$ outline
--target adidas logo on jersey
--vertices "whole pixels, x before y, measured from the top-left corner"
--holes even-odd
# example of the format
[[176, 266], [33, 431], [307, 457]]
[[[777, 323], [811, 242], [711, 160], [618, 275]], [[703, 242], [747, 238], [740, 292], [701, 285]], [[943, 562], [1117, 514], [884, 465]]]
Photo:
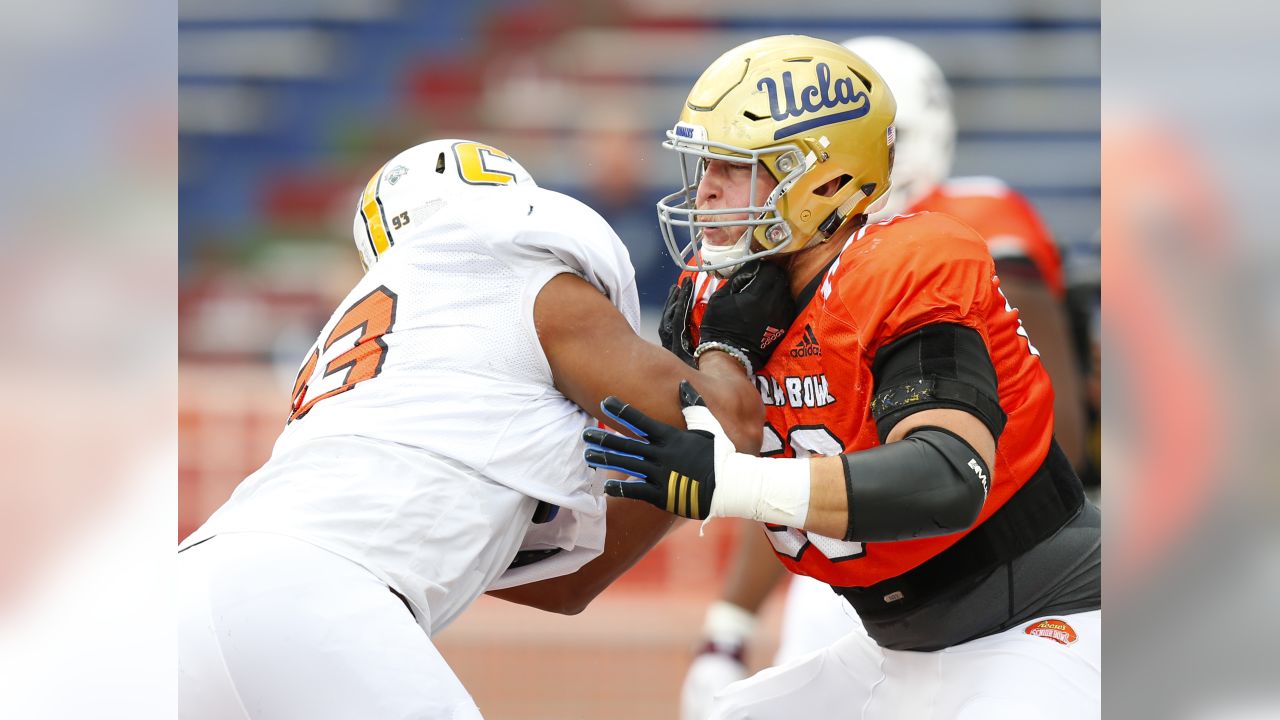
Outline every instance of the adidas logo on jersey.
[[791, 357], [795, 358], [815, 356], [821, 356], [821, 351], [819, 343], [810, 325], [806, 324], [803, 334], [789, 353]]

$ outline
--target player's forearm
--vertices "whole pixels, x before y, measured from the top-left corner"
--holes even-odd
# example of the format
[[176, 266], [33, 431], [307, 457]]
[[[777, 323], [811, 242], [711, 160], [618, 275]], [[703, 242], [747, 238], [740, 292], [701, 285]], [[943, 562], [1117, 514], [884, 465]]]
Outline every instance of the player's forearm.
[[848, 525], [848, 508], [843, 471], [839, 457], [818, 457], [807, 459], [787, 459], [759, 458], [736, 455], [729, 459], [718, 473], [711, 514], [718, 516], [736, 517], [809, 530], [830, 537], [844, 537]]
[[695, 387], [704, 397], [734, 445], [741, 453], [757, 454], [761, 445], [765, 415], [759, 392], [741, 364], [729, 355], [723, 352], [711, 351], [699, 358], [698, 376], [692, 380]]
[[810, 463], [811, 476], [810, 487], [810, 502], [804, 526], [805, 529], [827, 537], [839, 538], [845, 536], [849, 528], [849, 501], [845, 478], [844, 467], [839, 456], [811, 458]]
[[636, 480], [609, 480], [604, 487], [609, 495], [643, 500], [668, 512], [691, 518], [737, 517], [806, 530], [847, 540], [885, 542], [951, 533], [971, 527], [981, 512], [990, 485], [996, 440], [982, 419], [962, 409], [928, 407], [901, 419], [888, 431], [884, 445], [832, 457], [804, 458], [760, 458], [737, 452], [701, 397], [686, 383], [681, 384], [680, 393], [687, 430], [679, 430], [649, 417], [615, 397], [605, 399], [602, 410], [646, 439], [633, 439], [592, 428], [583, 432], [588, 447], [583, 456], [590, 466], [626, 472]]
[[[726, 464], [727, 473], [718, 479], [712, 512], [803, 528], [824, 536], [860, 541], [894, 541], [947, 534], [967, 529], [977, 518], [984, 503], [991, 473], [982, 457], [958, 435], [935, 428], [921, 428], [901, 441], [847, 455], [796, 460], [775, 460], [743, 457]], [[807, 478], [808, 493], [802, 504], [796, 489]]]

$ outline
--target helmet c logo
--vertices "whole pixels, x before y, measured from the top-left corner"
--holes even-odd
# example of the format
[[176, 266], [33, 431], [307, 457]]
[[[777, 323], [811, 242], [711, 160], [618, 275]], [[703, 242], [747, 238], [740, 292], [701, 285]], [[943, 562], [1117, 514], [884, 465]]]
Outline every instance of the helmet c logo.
[[507, 185], [516, 181], [516, 174], [501, 169], [502, 161], [511, 161], [510, 156], [498, 149], [491, 146], [472, 142], [459, 142], [452, 147], [457, 163], [459, 175], [464, 182], [474, 185]]
[[360, 211], [365, 227], [368, 241], [373, 250], [374, 256], [379, 256], [393, 244], [387, 225], [381, 201], [378, 195], [378, 190], [384, 169], [380, 169], [371, 179], [362, 194], [360, 202]]

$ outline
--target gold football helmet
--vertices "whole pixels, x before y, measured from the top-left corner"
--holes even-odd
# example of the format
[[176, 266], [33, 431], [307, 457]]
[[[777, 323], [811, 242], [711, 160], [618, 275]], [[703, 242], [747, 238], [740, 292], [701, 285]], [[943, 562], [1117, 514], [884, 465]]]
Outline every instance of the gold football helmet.
[[[679, 152], [683, 187], [656, 205], [665, 242], [675, 261], [686, 270], [720, 270], [724, 275], [748, 260], [798, 250], [827, 239], [847, 220], [867, 213], [888, 192], [894, 137], [895, 100], [885, 82], [869, 64], [841, 45], [806, 36], [792, 35], [758, 39], [730, 50], [709, 66], [692, 88], [681, 114], [662, 147]], [[696, 194], [706, 160], [715, 159], [752, 166], [750, 198], [754, 198], [761, 164], [778, 184], [760, 205], [709, 210], [696, 208]], [[704, 228], [746, 225], [747, 229], [733, 245], [714, 246], [701, 242]]]

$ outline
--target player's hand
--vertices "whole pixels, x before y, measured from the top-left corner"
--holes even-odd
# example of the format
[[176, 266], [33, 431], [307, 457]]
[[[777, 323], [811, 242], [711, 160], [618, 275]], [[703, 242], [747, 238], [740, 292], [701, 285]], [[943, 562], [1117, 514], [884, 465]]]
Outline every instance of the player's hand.
[[749, 675], [743, 659], [742, 647], [724, 648], [708, 643], [690, 665], [683, 684], [681, 694], [681, 720], [704, 720], [709, 716], [714, 695], [732, 683], [744, 679]]
[[744, 658], [746, 644], [752, 639], [757, 623], [755, 614], [723, 599], [710, 605], [703, 625], [704, 643], [686, 674], [681, 697], [681, 720], [703, 720], [709, 715], [713, 697], [730, 683], [746, 678], [748, 673]]
[[685, 278], [683, 283], [672, 286], [662, 312], [658, 332], [661, 345], [692, 367], [697, 367], [693, 354], [692, 340], [690, 336], [689, 316], [692, 305], [694, 284], [691, 278]]
[[747, 264], [719, 288], [709, 299], [700, 327], [700, 346], [714, 342], [734, 347], [746, 356], [755, 371], [765, 364], [795, 318], [796, 310], [787, 275], [783, 269], [774, 264], [757, 260]]
[[735, 448], [696, 390], [686, 380], [680, 383], [680, 397], [688, 430], [682, 430], [653, 419], [611, 395], [600, 404], [604, 413], [637, 435], [638, 440], [592, 428], [584, 431], [583, 436], [588, 445], [583, 457], [591, 467], [618, 470], [639, 479], [635, 480], [607, 480], [604, 489], [608, 495], [642, 500], [683, 517], [701, 520], [710, 514], [715, 487], [715, 470], [718, 462], [735, 453]]

